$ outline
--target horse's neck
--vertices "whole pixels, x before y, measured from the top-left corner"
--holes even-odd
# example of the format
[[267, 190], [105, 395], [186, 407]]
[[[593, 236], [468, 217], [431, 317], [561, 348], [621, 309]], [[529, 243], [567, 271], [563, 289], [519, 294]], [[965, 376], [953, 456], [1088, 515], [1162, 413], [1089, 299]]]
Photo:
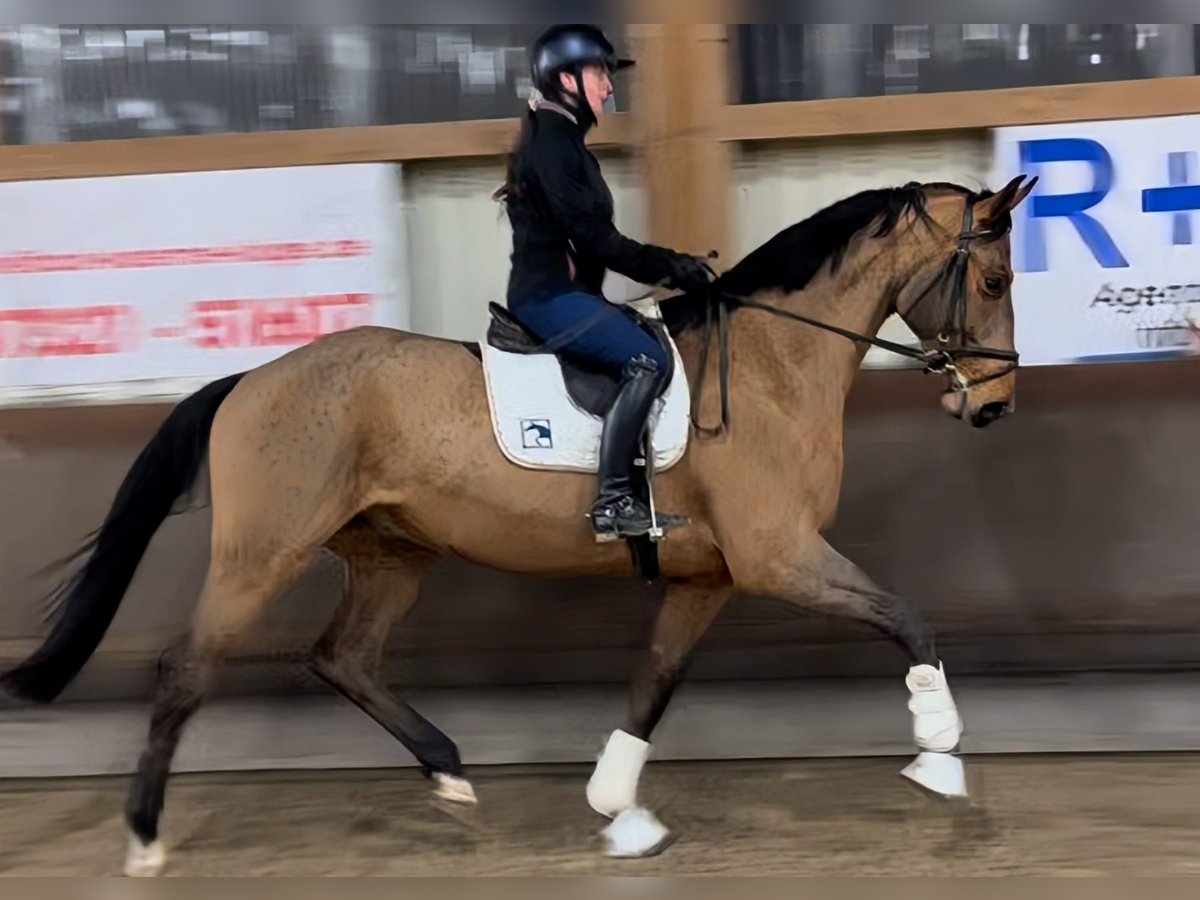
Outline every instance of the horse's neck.
[[[791, 405], [796, 415], [804, 415], [800, 407], [813, 393], [836, 394], [844, 401], [860, 368], [868, 346], [811, 325], [755, 310], [739, 313], [735, 333], [740, 366], [749, 371], [758, 388], [779, 395], [784, 411]], [[892, 297], [886, 280], [865, 270], [846, 272], [843, 277], [822, 277], [805, 290], [787, 294], [778, 291], [759, 294], [755, 300], [867, 337], [874, 337], [892, 310]]]
[[[865, 352], [862, 347], [843, 337], [757, 309], [743, 308], [730, 316], [728, 332], [732, 362], [730, 382], [730, 429], [727, 440], [714, 443], [714, 455], [701, 457], [713, 467], [699, 469], [699, 478], [706, 479], [719, 515], [729, 515], [735, 528], [747, 499], [753, 497], [757, 515], [771, 527], [789, 528], [827, 525], [836, 509], [839, 486], [844, 404]], [[869, 284], [871, 279], [823, 279], [804, 293], [759, 292], [752, 299], [866, 336], [874, 336], [890, 310], [886, 288]], [[700, 405], [700, 425], [710, 427], [720, 421], [718, 351], [711, 346]], [[703, 329], [696, 329], [679, 342], [694, 389], [703, 343]], [[739, 473], [757, 472], [752, 488]], [[780, 506], [775, 498], [789, 498]]]

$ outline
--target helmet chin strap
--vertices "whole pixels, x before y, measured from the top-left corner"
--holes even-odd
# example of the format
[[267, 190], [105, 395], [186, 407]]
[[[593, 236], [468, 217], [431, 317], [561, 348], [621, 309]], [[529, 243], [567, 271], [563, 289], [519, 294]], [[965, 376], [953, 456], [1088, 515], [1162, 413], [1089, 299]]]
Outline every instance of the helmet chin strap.
[[583, 66], [576, 65], [572, 69], [577, 90], [575, 115], [586, 132], [597, 123], [597, 118], [586, 95], [583, 83]]
[[[598, 123], [597, 117], [587, 98], [583, 83], [582, 66], [576, 66], [567, 71], [572, 75], [576, 90], [574, 96], [559, 82], [554, 85], [552, 96], [547, 93], [540, 94], [544, 99], [560, 106], [565, 111], [569, 111], [578, 125], [585, 131], [589, 130]], [[531, 96], [530, 107], [537, 108], [537, 96]]]

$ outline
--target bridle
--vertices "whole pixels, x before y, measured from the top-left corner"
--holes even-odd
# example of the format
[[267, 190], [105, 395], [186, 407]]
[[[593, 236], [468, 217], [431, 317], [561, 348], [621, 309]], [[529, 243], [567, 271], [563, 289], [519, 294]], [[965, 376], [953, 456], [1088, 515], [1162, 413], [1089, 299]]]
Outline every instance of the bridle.
[[[991, 231], [974, 229], [974, 205], [968, 199], [956, 249], [917, 297], [903, 317], [908, 320], [940, 283], [951, 285], [945, 321], [937, 333], [935, 347], [929, 349], [904, 345], [876, 337], [871, 337], [743, 296], [715, 290], [705, 297], [706, 313], [698, 375], [692, 399], [691, 422], [694, 429], [703, 436], [716, 437], [728, 431], [730, 420], [729, 382], [730, 364], [729, 341], [729, 305], [758, 310], [780, 318], [812, 326], [861, 344], [867, 344], [897, 355], [923, 363], [925, 374], [949, 374], [954, 380], [954, 390], [959, 393], [1006, 376], [1017, 369], [1020, 355], [1015, 351], [981, 346], [970, 342], [966, 326], [967, 297], [966, 284], [971, 243], [977, 240], [994, 240], [1004, 236]], [[721, 420], [717, 427], [701, 426], [699, 416], [714, 324], [718, 335]], [[957, 366], [962, 359], [991, 359], [1009, 362], [1003, 369], [975, 379], [968, 379]]]

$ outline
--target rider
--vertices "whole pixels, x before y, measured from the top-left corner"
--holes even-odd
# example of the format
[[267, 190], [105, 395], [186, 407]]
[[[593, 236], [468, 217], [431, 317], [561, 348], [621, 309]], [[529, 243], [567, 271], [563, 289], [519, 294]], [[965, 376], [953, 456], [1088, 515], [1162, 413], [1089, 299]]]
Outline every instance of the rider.
[[[708, 285], [712, 273], [703, 259], [631, 240], [619, 233], [613, 225], [614, 202], [595, 158], [585, 146], [585, 135], [604, 116], [613, 89], [610, 75], [634, 63], [619, 58], [600, 28], [590, 25], [558, 25], [541, 32], [531, 48], [533, 91], [519, 140], [509, 163], [507, 178], [496, 197], [504, 201], [513, 230], [512, 266], [507, 296], [510, 311], [540, 340], [568, 358], [610, 374], [622, 381], [619, 396], [605, 419], [599, 457], [599, 494], [589, 514], [597, 537], [628, 537], [646, 534], [652, 527], [650, 507], [632, 493], [631, 472], [652, 405], [664, 386], [670, 360], [660, 344], [623, 310], [602, 298], [601, 285], [608, 268], [639, 283], [692, 292]], [[659, 525], [668, 529], [684, 523], [682, 517], [658, 514]]]

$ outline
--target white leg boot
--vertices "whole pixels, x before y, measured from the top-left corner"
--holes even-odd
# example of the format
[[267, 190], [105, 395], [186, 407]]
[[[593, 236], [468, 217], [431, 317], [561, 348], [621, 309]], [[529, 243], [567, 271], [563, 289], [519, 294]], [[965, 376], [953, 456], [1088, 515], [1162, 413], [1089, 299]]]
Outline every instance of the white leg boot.
[[966, 797], [967, 791], [962, 760], [950, 754], [959, 746], [962, 733], [962, 723], [947, 682], [943, 666], [918, 665], [911, 668], [905, 681], [911, 694], [908, 706], [913, 715], [913, 730], [915, 743], [923, 751], [901, 774], [925, 788], [938, 794], [949, 797]]
[[587, 788], [588, 803], [596, 812], [610, 818], [635, 805], [637, 788], [641, 772], [648, 757], [651, 745], [621, 730], [616, 730], [611, 735], [598, 761]]
[[906, 679], [911, 696], [908, 707], [913, 714], [914, 740], [921, 750], [937, 752], [951, 752], [957, 748], [962, 735], [962, 723], [948, 685], [943, 666], [918, 665], [911, 668]]
[[611, 734], [587, 787], [588, 801], [593, 810], [614, 820], [603, 832], [608, 857], [635, 858], [656, 855], [672, 842], [670, 831], [649, 811], [636, 806], [638, 780], [650, 752], [650, 744], [618, 729]]

